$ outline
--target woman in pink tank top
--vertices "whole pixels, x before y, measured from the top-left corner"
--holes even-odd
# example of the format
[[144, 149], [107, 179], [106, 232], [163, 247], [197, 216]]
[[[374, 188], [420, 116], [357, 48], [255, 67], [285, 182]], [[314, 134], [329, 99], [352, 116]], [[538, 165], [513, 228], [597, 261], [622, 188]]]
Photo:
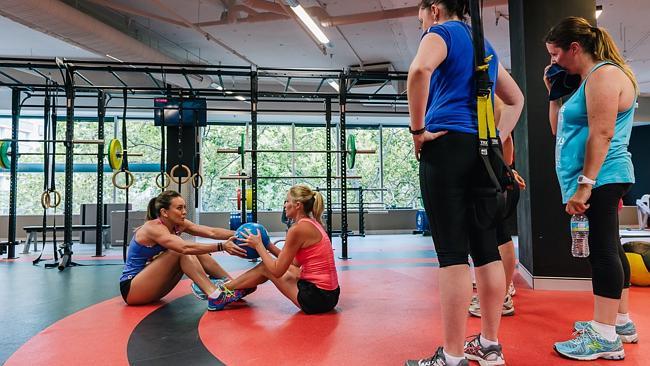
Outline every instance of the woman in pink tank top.
[[[324, 206], [322, 195], [305, 185], [294, 185], [287, 194], [284, 206], [287, 217], [295, 222], [288, 231], [283, 249], [271, 244], [265, 249], [260, 235], [249, 235], [245, 240], [246, 244], [256, 249], [260, 255], [262, 262], [240, 276], [224, 284], [224, 292], [234, 292], [241, 289], [252, 288], [270, 279], [279, 291], [307, 314], [330, 312], [338, 302], [340, 291], [332, 247], [328, 236], [322, 226], [321, 218]], [[223, 296], [224, 305], [235, 300], [238, 296]]]

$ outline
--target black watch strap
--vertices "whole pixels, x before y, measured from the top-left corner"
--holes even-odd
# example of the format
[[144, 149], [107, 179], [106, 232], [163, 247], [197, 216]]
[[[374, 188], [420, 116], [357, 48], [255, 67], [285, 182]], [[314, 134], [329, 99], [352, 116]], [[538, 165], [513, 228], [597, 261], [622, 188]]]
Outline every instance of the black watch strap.
[[410, 126], [408, 127], [410, 134], [415, 135], [419, 135], [425, 132], [426, 131], [426, 127], [424, 127], [420, 129], [416, 130], [412, 130]]

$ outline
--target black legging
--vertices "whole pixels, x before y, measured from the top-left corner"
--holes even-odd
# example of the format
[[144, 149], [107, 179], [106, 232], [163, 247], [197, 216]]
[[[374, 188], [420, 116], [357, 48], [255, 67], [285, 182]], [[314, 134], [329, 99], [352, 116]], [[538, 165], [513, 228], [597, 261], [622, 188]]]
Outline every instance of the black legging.
[[425, 143], [421, 152], [419, 173], [421, 191], [424, 205], [429, 221], [435, 248], [438, 256], [440, 267], [462, 264], [468, 264], [468, 254], [471, 254], [475, 266], [479, 267], [492, 262], [500, 260], [495, 229], [484, 230], [477, 228], [470, 214], [473, 196], [472, 188], [486, 181], [488, 177], [478, 153], [478, 139], [476, 135], [456, 132], [450, 132], [433, 141]]
[[593, 294], [600, 296], [613, 299], [621, 299], [622, 288], [630, 288], [630, 266], [620, 241], [619, 229], [618, 208], [619, 201], [630, 188], [631, 184], [607, 184], [593, 189], [589, 201], [590, 206], [586, 213], [589, 220], [589, 246], [590, 252], [589, 259], [592, 269]]

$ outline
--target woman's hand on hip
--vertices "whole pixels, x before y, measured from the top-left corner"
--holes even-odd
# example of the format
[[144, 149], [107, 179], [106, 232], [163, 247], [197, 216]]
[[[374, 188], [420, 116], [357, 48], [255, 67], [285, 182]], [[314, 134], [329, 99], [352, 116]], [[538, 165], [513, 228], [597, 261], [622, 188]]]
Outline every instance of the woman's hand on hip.
[[434, 140], [446, 134], [449, 131], [444, 131], [432, 132], [426, 131], [421, 134], [417, 135], [413, 135], [414, 147], [415, 156], [418, 161], [420, 160], [420, 154], [422, 147], [426, 142]]

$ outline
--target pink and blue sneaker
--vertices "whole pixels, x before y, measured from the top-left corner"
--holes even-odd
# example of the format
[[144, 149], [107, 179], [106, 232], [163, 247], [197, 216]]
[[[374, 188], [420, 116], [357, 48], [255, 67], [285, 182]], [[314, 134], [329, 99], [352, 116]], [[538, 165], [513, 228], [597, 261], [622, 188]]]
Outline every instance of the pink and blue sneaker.
[[208, 302], [207, 309], [210, 311], [222, 310], [225, 306], [240, 299], [246, 295], [246, 291], [238, 289], [236, 290], [230, 290], [223, 285], [220, 285], [215, 292], [208, 297]]

